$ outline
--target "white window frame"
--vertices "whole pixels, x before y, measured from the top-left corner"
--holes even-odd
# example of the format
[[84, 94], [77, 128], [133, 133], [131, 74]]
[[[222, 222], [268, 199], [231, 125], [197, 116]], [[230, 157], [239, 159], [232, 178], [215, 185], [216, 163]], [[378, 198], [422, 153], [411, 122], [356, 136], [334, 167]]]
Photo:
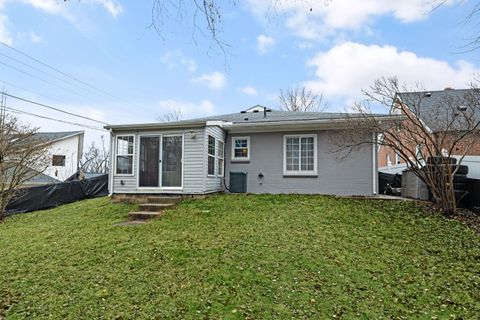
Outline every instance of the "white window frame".
[[[286, 176], [317, 176], [318, 155], [317, 134], [299, 134], [295, 135], [284, 135], [283, 148], [283, 174]], [[314, 154], [313, 170], [301, 170], [301, 163], [299, 165], [299, 170], [297, 171], [287, 170], [287, 162], [286, 158], [287, 158], [286, 154], [287, 148], [286, 149], [287, 143], [287, 138], [299, 138], [301, 141], [301, 138], [312, 138], [313, 136]], [[301, 162], [301, 150], [300, 151], [300, 162]], [[299, 147], [301, 148], [301, 142]]]
[[[136, 140], [136, 136], [132, 134], [121, 134], [115, 136], [115, 166], [114, 175], [117, 176], [134, 176], [135, 174], [135, 161]], [[118, 156], [132, 156], [132, 173], [130, 174], [121, 173], [117, 173], [117, 166]], [[133, 137], [133, 147], [132, 154], [118, 154], [117, 143], [118, 145], [118, 138], [120, 137]]]
[[[216, 174], [218, 177], [222, 177], [224, 176], [225, 166], [224, 160], [225, 154], [225, 142], [222, 140], [217, 139], [216, 160], [216, 171], [215, 169]], [[219, 168], [218, 163], [219, 165], [220, 159], [222, 163], [222, 170], [223, 171], [219, 172]], [[223, 145], [222, 151], [223, 150], [222, 154], [219, 154], [220, 147], [219, 149], [220, 144], [224, 144]]]
[[[239, 137], [235, 136], [237, 137], [232, 137], [231, 157], [231, 161], [239, 162], [246, 161], [250, 161], [250, 156], [251, 152], [250, 145], [250, 136], [243, 136]], [[246, 140], [247, 142], [247, 157], [235, 157], [235, 141], [237, 140]]]
[[401, 158], [399, 154], [400, 153], [395, 153], [395, 164], [397, 165], [401, 164]]
[[[207, 136], [207, 176], [210, 177], [216, 177], [216, 171], [217, 163], [216, 165], [217, 157], [217, 140], [213, 135], [209, 134]], [[209, 173], [208, 170], [208, 162], [210, 157], [213, 157], [214, 161], [214, 166], [213, 173]], [[209, 139], [211, 136], [214, 140], [213, 147], [214, 145], [214, 150], [213, 154], [210, 154], [209, 151]]]

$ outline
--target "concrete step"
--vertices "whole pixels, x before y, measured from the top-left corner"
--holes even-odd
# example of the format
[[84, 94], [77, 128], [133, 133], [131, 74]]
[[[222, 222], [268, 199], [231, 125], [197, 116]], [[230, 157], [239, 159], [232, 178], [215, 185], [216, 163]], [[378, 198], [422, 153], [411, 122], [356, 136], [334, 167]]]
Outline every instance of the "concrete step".
[[148, 220], [158, 218], [162, 216], [164, 214], [160, 212], [142, 211], [137, 211], [135, 212], [130, 212], [128, 215], [129, 220], [136, 220], [134, 221], [143, 220]]
[[179, 196], [149, 196], [147, 197], [147, 201], [148, 203], [163, 204], [176, 204], [178, 203], [183, 199]]
[[147, 203], [143, 204], [139, 204], [139, 210], [142, 211], [158, 212], [168, 208], [171, 208], [175, 206], [177, 204], [173, 203]]

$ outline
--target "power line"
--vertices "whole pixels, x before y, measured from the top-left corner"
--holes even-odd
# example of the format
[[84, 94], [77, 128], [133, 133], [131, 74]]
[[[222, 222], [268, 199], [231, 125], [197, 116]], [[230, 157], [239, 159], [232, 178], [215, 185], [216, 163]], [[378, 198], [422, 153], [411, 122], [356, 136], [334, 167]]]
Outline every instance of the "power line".
[[[0, 55], [17, 63], [27, 67], [36, 71], [44, 75], [46, 75], [59, 81], [63, 83], [66, 83], [70, 85], [75, 88], [78, 88], [75, 84], [70, 81], [65, 81], [65, 79], [54, 75], [34, 66], [12, 57], [2, 53], [0, 53]], [[93, 91], [93, 93], [91, 89], [87, 89], [89, 93], [97, 94], [98, 96], [98, 93]]]
[[67, 121], [49, 117], [44, 116], [33, 113], [28, 112], [21, 110], [5, 106], [5, 109], [17, 114], [20, 114], [32, 116], [40, 118], [59, 122], [69, 124], [86, 128], [101, 131], [107, 131], [104, 129], [100, 128], [83, 124]]
[[[13, 47], [2, 41], [0, 41], [0, 44], [13, 51], [33, 61], [58, 73], [67, 78], [77, 82], [102, 94], [113, 98], [119, 102], [127, 108], [121, 108], [125, 110], [131, 111], [132, 105], [131, 103], [128, 103], [124, 100], [120, 98], [94, 86], [76, 77], [68, 74], [55, 67], [48, 64], [20, 50]], [[31, 74], [27, 72], [12, 66], [5, 63], [0, 62], [2, 64], [17, 71], [44, 82], [66, 91], [70, 91], [63, 87], [49, 81], [36, 76]], [[27, 64], [22, 62], [17, 62], [26, 65], [38, 71], [38, 69]], [[82, 95], [72, 91], [74, 93], [83, 98], [87, 98]], [[84, 90], [86, 89], [78, 86], [78, 89], [82, 89]], [[9, 58], [15, 61], [19, 61], [15, 59]], [[138, 110], [142, 108], [137, 106]], [[42, 73], [46, 74], [51, 75], [45, 72]], [[54, 78], [58, 79], [57, 77]]]
[[25, 53], [20, 50], [13, 47], [2, 41], [0, 41], [0, 44], [36, 62], [66, 77], [84, 85], [105, 95], [118, 99], [118, 98], [114, 96], [107, 92], [93, 86], [88, 83], [68, 74], [58, 69], [31, 56], [26, 53]]
[[[68, 91], [69, 89], [66, 88], [56, 84], [50, 81], [44, 79], [25, 71], [18, 68], [10, 65], [6, 63], [0, 61], [0, 65], [1, 64], [19, 72], [27, 75], [31, 77], [49, 84], [58, 88], [62, 90]], [[79, 96], [83, 98], [85, 98], [86, 97], [76, 92], [72, 92]]]
[[58, 103], [63, 104], [64, 102], [57, 98], [52, 98], [52, 97], [37, 93], [30, 90], [24, 87], [18, 85], [11, 82], [0, 79], [0, 83], [2, 83], [12, 87], [32, 94], [37, 96], [42, 97], [45, 99], [57, 102]]
[[101, 121], [88, 117], [76, 114], [71, 112], [65, 111], [61, 109], [44, 104], [27, 99], [6, 93], [4, 93], [4, 95], [18, 100], [36, 105], [43, 107], [60, 112], [73, 116], [85, 119], [91, 121], [99, 123], [104, 125], [108, 125], [108, 123]]

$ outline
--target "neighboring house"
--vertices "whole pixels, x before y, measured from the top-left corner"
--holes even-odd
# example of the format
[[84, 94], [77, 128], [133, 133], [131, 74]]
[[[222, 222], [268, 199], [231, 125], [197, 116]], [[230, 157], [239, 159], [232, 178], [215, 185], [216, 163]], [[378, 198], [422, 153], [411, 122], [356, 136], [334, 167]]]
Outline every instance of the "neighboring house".
[[[52, 181], [64, 181], [77, 172], [80, 166], [80, 161], [82, 157], [84, 136], [84, 131], [72, 131], [68, 132], [39, 132], [34, 135], [50, 145], [48, 152], [51, 159], [49, 164], [45, 171], [34, 179], [39, 183], [36, 184], [45, 184], [52, 183]], [[49, 177], [53, 179], [48, 179]]]
[[[276, 111], [259, 106], [238, 113], [176, 122], [162, 123], [111, 125], [105, 127], [111, 131], [111, 159], [109, 189], [111, 194], [149, 194], [153, 193], [186, 194], [203, 194], [224, 191], [233, 186], [238, 191], [238, 183], [243, 184], [243, 191], [250, 193], [292, 193], [346, 195], [372, 195], [377, 193], [377, 151], [375, 145], [364, 146], [343, 159], [331, 150], [336, 148], [334, 141], [348, 121], [342, 113]], [[387, 115], [379, 116], [386, 121], [398, 117]], [[235, 177], [235, 182], [230, 184], [230, 176]], [[239, 175], [247, 180], [237, 180]]]
[[[461, 108], [471, 96], [478, 95], [477, 89], [456, 89], [446, 88], [445, 90], [439, 91], [407, 92], [397, 93], [397, 98], [392, 109], [394, 113], [402, 112], [400, 113], [410, 112], [424, 125], [428, 132], [435, 136], [441, 134], [448, 138], [450, 131], [443, 131], [445, 127], [437, 125], [445, 122], [446, 117], [451, 117], [450, 113], [456, 108], [453, 107]], [[380, 146], [378, 152], [378, 159], [379, 171], [390, 173], [399, 173], [407, 168], [406, 161], [392, 149], [384, 146]], [[477, 143], [469, 147], [467, 151], [463, 150], [459, 147], [450, 155], [459, 158], [465, 153], [463, 164], [469, 166], [469, 177], [480, 179], [480, 133]], [[423, 147], [420, 145], [409, 145], [408, 141], [401, 141], [410, 149], [410, 153], [414, 154], [418, 154], [422, 153]], [[451, 127], [456, 130], [462, 130], [462, 125], [460, 124]], [[480, 121], [480, 113], [475, 113], [476, 121]], [[402, 133], [398, 132], [399, 142], [402, 138]], [[416, 106], [411, 106], [414, 102]], [[448, 107], [442, 106], [448, 104]]]

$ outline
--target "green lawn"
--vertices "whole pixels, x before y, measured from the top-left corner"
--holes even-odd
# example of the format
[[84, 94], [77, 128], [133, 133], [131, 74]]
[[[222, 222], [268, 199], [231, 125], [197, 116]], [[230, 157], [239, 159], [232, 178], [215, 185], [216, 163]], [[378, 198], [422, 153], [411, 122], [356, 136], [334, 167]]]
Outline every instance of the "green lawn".
[[219, 195], [203, 200], [186, 201], [159, 220], [140, 226], [117, 227], [112, 224], [124, 221], [131, 205], [111, 204], [107, 198], [83, 201], [50, 210], [15, 216], [0, 225], [0, 318], [105, 318], [270, 319], [302, 318], [387, 319], [395, 318], [414, 319], [477, 319], [480, 315], [480, 237], [459, 222], [421, 213], [412, 203], [353, 200], [316, 196], [273, 196]]

